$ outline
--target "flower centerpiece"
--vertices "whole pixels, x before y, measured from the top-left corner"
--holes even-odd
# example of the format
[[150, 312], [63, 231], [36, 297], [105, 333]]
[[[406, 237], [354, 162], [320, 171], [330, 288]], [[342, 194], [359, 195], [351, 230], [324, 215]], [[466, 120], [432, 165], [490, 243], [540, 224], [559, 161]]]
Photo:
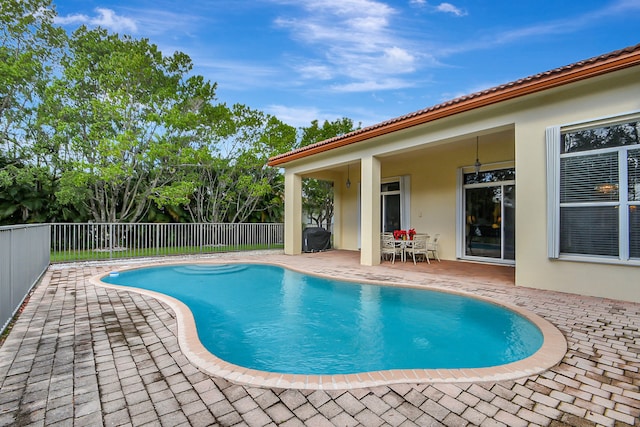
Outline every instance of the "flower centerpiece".
[[412, 240], [416, 233], [415, 229], [411, 228], [413, 229], [405, 230], [394, 230], [393, 235], [395, 240], [408, 240], [406, 239]]
[[407, 231], [405, 230], [394, 230], [393, 235], [395, 240], [405, 240], [407, 235]]

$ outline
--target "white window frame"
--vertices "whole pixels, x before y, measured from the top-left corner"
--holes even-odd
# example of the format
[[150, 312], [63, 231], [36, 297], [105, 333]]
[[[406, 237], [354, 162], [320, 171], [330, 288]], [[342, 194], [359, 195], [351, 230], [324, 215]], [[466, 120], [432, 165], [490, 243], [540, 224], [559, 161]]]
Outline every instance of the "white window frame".
[[[410, 175], [392, 177], [381, 179], [381, 185], [394, 182], [399, 182], [399, 190], [388, 192], [381, 192], [381, 197], [385, 194], [400, 194], [400, 218], [401, 228], [407, 229], [411, 228], [411, 219], [410, 214], [411, 210], [410, 199]], [[383, 223], [384, 219], [381, 215], [381, 228]]]
[[[600, 118], [588, 121], [548, 127], [546, 131], [547, 218], [547, 246], [548, 258], [553, 259], [627, 265], [640, 265], [640, 260], [629, 258], [629, 225], [628, 210], [631, 203], [628, 199], [626, 168], [620, 165], [626, 164], [628, 151], [639, 149], [640, 145], [625, 146], [574, 153], [561, 154], [561, 133], [566, 132], [616, 125], [640, 120], [640, 110], [615, 116]], [[612, 203], [619, 206], [619, 253], [617, 257], [581, 254], [564, 254], [560, 252], [560, 183], [560, 176], [561, 158], [571, 156], [592, 154], [607, 151], [618, 151], [620, 170], [619, 194], [624, 195], [619, 201]], [[562, 206], [571, 206], [570, 202]], [[599, 206], [604, 204], [598, 202]]]

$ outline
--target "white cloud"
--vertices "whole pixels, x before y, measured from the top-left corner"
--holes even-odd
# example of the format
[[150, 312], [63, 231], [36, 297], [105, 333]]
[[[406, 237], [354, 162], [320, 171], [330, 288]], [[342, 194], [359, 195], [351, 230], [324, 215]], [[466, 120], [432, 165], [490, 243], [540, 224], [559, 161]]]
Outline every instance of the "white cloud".
[[372, 86], [371, 82], [383, 82], [376, 86], [392, 88], [394, 83], [404, 87], [400, 79], [392, 79], [395, 75], [413, 72], [419, 59], [412, 51], [411, 45], [415, 42], [401, 38], [395, 29], [392, 20], [400, 13], [383, 2], [372, 0], [312, 0], [305, 2], [289, 0], [271, 0], [278, 3], [301, 7], [304, 13], [294, 16], [293, 10], [288, 17], [280, 17], [274, 21], [278, 27], [288, 30], [293, 38], [306, 45], [309, 58], [297, 59], [296, 63], [314, 64], [310, 66], [292, 66], [298, 71], [300, 79], [334, 80], [338, 83], [329, 86], [335, 90], [342, 90], [346, 87], [348, 91], [364, 90]]
[[136, 22], [134, 19], [117, 15], [113, 10], [105, 8], [95, 8], [96, 15], [92, 16], [81, 14], [76, 14], [64, 16], [60, 16], [56, 18], [56, 23], [63, 25], [70, 25], [74, 24], [92, 26], [99, 26], [108, 30], [119, 33], [124, 32], [133, 34], [138, 32], [138, 27]]
[[314, 80], [329, 80], [334, 76], [333, 70], [329, 66], [322, 64], [316, 64], [310, 63], [308, 64], [303, 64], [295, 67], [303, 79]]
[[191, 36], [198, 28], [206, 17], [191, 14], [187, 9], [184, 13], [175, 13], [167, 10], [155, 9], [130, 10], [139, 24], [139, 29], [147, 35], [169, 35], [173, 38], [181, 38], [184, 36]]
[[446, 13], [450, 13], [457, 16], [465, 16], [467, 13], [461, 9], [449, 3], [442, 3], [435, 7], [437, 11]]
[[342, 107], [340, 111], [328, 111], [320, 109], [316, 107], [302, 106], [293, 107], [276, 104], [264, 107], [264, 111], [276, 117], [281, 121], [297, 128], [310, 126], [311, 122], [316, 120], [320, 123], [327, 121], [333, 121], [345, 117], [351, 117], [355, 124], [361, 124], [364, 126], [380, 122], [389, 117], [384, 114], [377, 114], [372, 108], [346, 108]]
[[265, 109], [266, 112], [276, 117], [283, 122], [297, 128], [310, 126], [310, 125], [313, 120], [317, 120], [321, 123], [327, 120], [331, 121], [342, 116], [328, 114], [321, 111], [316, 107], [292, 107], [281, 105], [268, 105]]
[[244, 62], [223, 60], [216, 58], [207, 57], [205, 52], [199, 52], [194, 55], [190, 55], [197, 69], [197, 72], [207, 77], [210, 81], [218, 83], [223, 90], [245, 90], [249, 87], [256, 88], [273, 86], [273, 81], [274, 77], [279, 75], [278, 70], [268, 66]]
[[65, 16], [58, 16], [55, 18], [55, 22], [60, 25], [67, 25], [76, 24], [80, 25], [89, 23], [90, 19], [87, 15], [81, 14], [73, 14]]
[[[382, 2], [375, 0], [308, 0], [304, 2], [304, 7], [309, 10], [318, 13], [329, 13], [338, 16], [351, 16], [374, 15], [386, 15], [394, 12], [394, 9]], [[296, 5], [300, 4], [299, 0], [281, 0], [280, 3]]]
[[602, 8], [551, 21], [543, 22], [510, 30], [492, 33], [486, 32], [485, 36], [473, 38], [464, 43], [440, 47], [435, 54], [439, 57], [443, 57], [466, 52], [493, 49], [499, 46], [508, 44], [512, 45], [524, 41], [540, 39], [546, 37], [551, 37], [562, 34], [571, 34], [579, 32], [599, 24], [604, 20], [612, 20], [619, 16], [640, 12], [640, 0], [619, 0], [611, 3]]
[[620, 0], [600, 9], [563, 19], [525, 27], [501, 34], [496, 40], [501, 43], [512, 43], [524, 39], [532, 39], [550, 35], [574, 33], [582, 30], [591, 26], [600, 24], [603, 20], [612, 19], [617, 16], [628, 14], [636, 13], [640, 11], [640, 1], [636, 0]]
[[366, 92], [388, 90], [392, 90], [413, 87], [416, 83], [400, 79], [390, 78], [382, 80], [375, 80], [359, 81], [341, 84], [336, 84], [331, 87], [332, 90], [343, 93]]
[[394, 70], [398, 73], [414, 72], [414, 65], [416, 60], [415, 56], [410, 53], [405, 49], [394, 46], [384, 50], [383, 57], [387, 69]]
[[467, 15], [467, 12], [454, 5], [450, 3], [443, 2], [436, 6], [430, 6], [426, 0], [410, 0], [410, 4], [432, 11], [437, 12], [448, 13], [452, 14], [456, 16], [463, 16]]
[[75, 14], [57, 17], [56, 22], [61, 25], [86, 25], [92, 27], [99, 26], [114, 32], [151, 37], [162, 35], [170, 35], [172, 39], [188, 36], [196, 30], [205, 17], [195, 15], [187, 13], [176, 13], [161, 9], [140, 9], [126, 8], [127, 16], [108, 8], [95, 8], [95, 15]]
[[114, 11], [104, 8], [97, 8], [96, 11], [99, 15], [98, 17], [92, 19], [91, 24], [111, 29], [116, 32], [129, 31], [133, 33], [137, 33], [137, 27], [136, 22], [132, 19], [116, 15]]

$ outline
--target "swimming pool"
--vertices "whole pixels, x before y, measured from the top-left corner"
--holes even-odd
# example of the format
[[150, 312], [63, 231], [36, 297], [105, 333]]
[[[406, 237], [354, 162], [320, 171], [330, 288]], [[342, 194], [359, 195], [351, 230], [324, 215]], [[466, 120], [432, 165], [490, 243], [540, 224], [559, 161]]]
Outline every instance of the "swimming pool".
[[[241, 370], [282, 375], [315, 376], [357, 375], [367, 372], [386, 372], [387, 378], [399, 372], [405, 373], [403, 379], [407, 381], [406, 372], [439, 372], [438, 378], [444, 378], [443, 374], [473, 369], [476, 377], [481, 377], [484, 370], [492, 367], [517, 364], [524, 359], [530, 359], [543, 345], [543, 335], [539, 327], [519, 313], [489, 302], [442, 292], [342, 282], [303, 274], [277, 266], [260, 264], [192, 265], [188, 264], [139, 269], [121, 272], [115, 277], [102, 278], [105, 282], [124, 285], [168, 295], [184, 303], [192, 314], [198, 331], [197, 338], [223, 367], [221, 371]], [[198, 357], [205, 357], [202, 351], [197, 351]]]

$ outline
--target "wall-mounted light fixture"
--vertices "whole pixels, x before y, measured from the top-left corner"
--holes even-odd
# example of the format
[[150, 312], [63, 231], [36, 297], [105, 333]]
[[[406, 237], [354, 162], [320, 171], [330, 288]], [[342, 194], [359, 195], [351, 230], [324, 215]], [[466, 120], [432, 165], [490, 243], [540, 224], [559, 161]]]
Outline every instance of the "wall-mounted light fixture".
[[479, 174], [481, 166], [481, 164], [479, 160], [478, 150], [479, 148], [479, 138], [477, 135], [476, 140], [476, 159], [474, 165], [476, 177]]
[[346, 184], [346, 188], [349, 189], [351, 185], [351, 183], [349, 177], [349, 165], [347, 166], [348, 168]]

